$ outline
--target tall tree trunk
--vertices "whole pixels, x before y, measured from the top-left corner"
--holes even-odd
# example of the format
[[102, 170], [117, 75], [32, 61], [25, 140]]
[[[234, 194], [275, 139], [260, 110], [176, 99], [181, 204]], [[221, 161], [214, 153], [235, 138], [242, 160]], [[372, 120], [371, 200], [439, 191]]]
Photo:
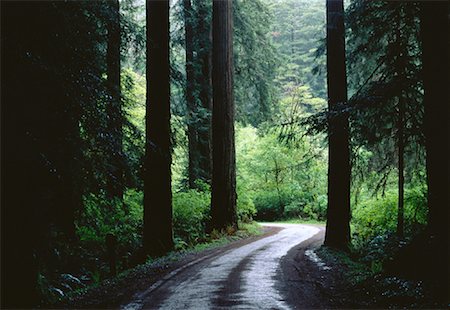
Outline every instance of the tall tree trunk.
[[147, 76], [146, 131], [146, 147], [144, 189], [144, 249], [146, 253], [155, 256], [161, 255], [173, 248], [172, 223], [171, 161], [170, 124], [169, 37], [169, 0], [152, 1], [147, 0], [146, 5], [147, 35]]
[[[433, 235], [448, 238], [447, 231], [449, 199], [448, 194], [448, 161], [449, 155], [448, 144], [449, 140], [448, 121], [449, 117], [448, 74], [448, 45], [447, 41], [448, 27], [448, 3], [439, 1], [422, 2], [421, 10], [422, 14], [421, 19], [423, 51], [424, 94], [425, 108], [425, 125], [427, 178], [428, 186], [429, 228]], [[438, 32], [442, 36], [436, 36]]]
[[201, 109], [199, 109], [198, 136], [198, 142], [200, 158], [199, 168], [200, 170], [200, 178], [208, 183], [211, 183], [212, 165], [211, 132], [212, 91], [211, 62], [212, 38], [211, 15], [211, 7], [209, 3], [203, 0], [198, 1], [197, 29], [196, 34], [198, 38], [198, 45], [197, 56], [200, 63], [201, 72], [197, 77], [197, 84], [200, 88], [199, 96], [201, 104]]
[[30, 55], [36, 58], [43, 55], [36, 46], [41, 47], [37, 42], [46, 42], [49, 36], [43, 23], [52, 24], [51, 3], [44, 2], [24, 3], [12, 1], [1, 3], [1, 52], [2, 74], [1, 111], [1, 234], [1, 264], [0, 305], [2, 309], [21, 308], [35, 308], [39, 301], [38, 283], [39, 261], [38, 251], [44, 235], [48, 233], [50, 219], [55, 213], [50, 199], [46, 199], [45, 193], [51, 193], [53, 199], [58, 190], [59, 182], [50, 182], [53, 176], [60, 172], [55, 169], [54, 158], [56, 140], [54, 136], [59, 136], [59, 119], [53, 118], [58, 108], [53, 104], [61, 101], [59, 85], [54, 85], [47, 66], [44, 71], [30, 59]]
[[110, 141], [112, 147], [112, 151], [110, 159], [111, 163], [111, 167], [110, 176], [107, 182], [107, 193], [110, 198], [116, 198], [123, 199], [123, 161], [122, 150], [123, 146], [122, 119], [120, 76], [120, 44], [121, 40], [120, 33], [120, 25], [119, 0], [108, 0], [110, 16], [107, 21], [108, 40], [107, 47], [107, 82], [108, 92], [110, 96], [110, 100], [108, 106], [108, 113], [109, 117], [108, 124], [108, 132], [111, 138]]
[[[448, 125], [449, 113], [449, 98], [448, 87], [449, 83], [448, 62], [449, 53], [448, 40], [449, 29], [448, 18], [448, 2], [436, 1], [422, 1], [421, 6], [421, 26], [423, 57], [423, 74], [425, 115], [424, 122], [425, 126], [426, 158], [428, 193], [428, 230], [436, 245], [437, 251], [433, 257], [436, 263], [435, 277], [440, 280], [441, 295], [448, 304], [448, 279], [449, 275], [448, 262], [448, 246], [449, 242], [448, 223], [449, 194], [448, 190], [449, 180], [449, 129]], [[442, 266], [447, 266], [447, 272], [442, 270]]]
[[397, 235], [400, 239], [404, 237], [404, 126], [405, 110], [405, 106], [403, 94], [398, 98], [398, 125], [397, 132], [398, 154], [398, 202], [397, 225]]
[[200, 158], [198, 140], [198, 115], [196, 97], [194, 93], [196, 86], [196, 72], [194, 64], [194, 16], [191, 3], [191, 0], [183, 0], [185, 31], [185, 45], [186, 67], [186, 88], [187, 118], [188, 154], [188, 179], [190, 188], [195, 188], [195, 181], [199, 179], [199, 170]]
[[350, 237], [350, 229], [349, 225], [350, 215], [350, 180], [351, 174], [349, 144], [348, 121], [348, 117], [344, 110], [347, 99], [347, 90], [345, 48], [345, 35], [343, 1], [327, 0], [327, 63], [328, 105], [331, 115], [329, 118], [329, 155], [328, 178], [328, 197], [327, 220], [325, 241], [325, 245], [344, 250], [348, 248]]
[[[405, 120], [405, 95], [402, 90], [397, 99], [398, 107], [397, 118], [397, 134], [398, 168], [398, 199], [397, 222], [397, 228], [396, 233], [401, 240], [404, 236], [404, 160], [405, 138], [404, 134]], [[396, 53], [398, 53], [396, 61], [397, 70], [396, 74], [400, 76], [400, 78], [405, 79], [407, 78], [407, 67], [405, 54], [408, 53], [407, 48], [403, 43], [405, 39], [402, 36], [401, 28], [403, 27], [404, 13], [404, 9], [402, 4], [398, 2], [397, 15], [397, 19], [395, 22], [396, 30], [393, 43]]]
[[233, 93], [233, 45], [232, 36], [233, 30], [232, 7], [232, 0], [213, 0], [213, 71], [212, 75], [213, 87], [213, 103], [212, 126], [213, 152], [212, 197], [212, 227], [218, 229], [223, 229], [229, 226], [237, 228], [236, 199], [236, 177], [234, 119], [235, 111]]

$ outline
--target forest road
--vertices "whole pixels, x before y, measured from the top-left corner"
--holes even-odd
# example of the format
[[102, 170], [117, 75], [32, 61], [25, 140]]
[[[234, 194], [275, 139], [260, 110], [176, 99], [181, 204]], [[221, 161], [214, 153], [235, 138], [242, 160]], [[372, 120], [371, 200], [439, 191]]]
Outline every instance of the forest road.
[[[236, 248], [232, 248], [222, 252], [211, 254], [193, 261], [186, 265], [173, 271], [145, 291], [135, 295], [133, 301], [121, 307], [126, 310], [145, 309], [297, 309], [299, 304], [304, 306], [310, 304], [302, 302], [302, 298], [293, 290], [297, 289], [291, 282], [292, 274], [291, 268], [298, 268], [292, 264], [293, 259], [298, 260], [298, 252], [302, 254], [303, 260], [307, 260], [314, 265], [314, 257], [307, 257], [309, 247], [319, 245], [323, 239], [323, 227], [311, 225], [265, 223], [264, 226], [276, 228], [276, 233], [269, 236]], [[311, 288], [306, 287], [307, 291], [305, 296], [314, 300], [315, 295]], [[297, 277], [308, 277], [308, 273], [300, 276], [297, 271]]]

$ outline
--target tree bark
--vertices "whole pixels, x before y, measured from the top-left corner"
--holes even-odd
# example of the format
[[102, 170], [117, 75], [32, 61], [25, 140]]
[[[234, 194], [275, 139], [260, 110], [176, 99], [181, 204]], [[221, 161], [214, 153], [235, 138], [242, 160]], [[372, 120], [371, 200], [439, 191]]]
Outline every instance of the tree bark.
[[172, 223], [171, 161], [170, 122], [169, 37], [169, 0], [154, 1], [147, 0], [146, 5], [147, 33], [147, 80], [146, 145], [144, 189], [144, 251], [153, 256], [162, 255], [173, 248]]
[[198, 17], [196, 34], [198, 38], [198, 45], [197, 56], [200, 63], [201, 72], [197, 77], [198, 81], [197, 83], [200, 88], [199, 96], [201, 104], [201, 108], [199, 112], [198, 135], [198, 142], [200, 159], [199, 168], [200, 173], [199, 178], [211, 184], [212, 165], [211, 128], [212, 94], [211, 60], [212, 54], [212, 37], [211, 16], [210, 12], [211, 6], [203, 0], [198, 1]]
[[328, 197], [327, 220], [325, 240], [325, 245], [345, 250], [348, 246], [350, 239], [350, 229], [349, 225], [350, 215], [350, 180], [351, 174], [349, 144], [348, 117], [344, 109], [346, 105], [347, 97], [346, 65], [345, 52], [345, 35], [343, 1], [327, 0], [327, 63], [328, 105], [331, 116], [329, 118], [329, 155], [328, 178]]
[[[448, 74], [448, 44], [446, 39], [448, 32], [448, 3], [439, 1], [422, 2], [421, 8], [422, 14], [421, 18], [423, 54], [424, 91], [425, 111], [425, 125], [427, 180], [428, 184], [429, 229], [434, 235], [449, 238], [446, 233], [448, 220], [448, 209], [449, 205], [448, 186], [449, 167], [448, 163], [449, 153], [448, 147], [449, 137], [448, 121], [449, 117]], [[442, 34], [437, 37], [437, 33]]]
[[[449, 257], [448, 252], [449, 237], [448, 233], [449, 183], [449, 128], [448, 124], [449, 114], [449, 96], [448, 92], [449, 78], [449, 65], [448, 58], [449, 54], [448, 39], [449, 30], [448, 17], [448, 2], [436, 1], [422, 1], [421, 6], [421, 26], [423, 61], [424, 102], [425, 108], [424, 125], [426, 149], [426, 159], [428, 194], [428, 231], [437, 250], [433, 258], [436, 263], [436, 270], [433, 271], [434, 277], [440, 281], [440, 294], [444, 301], [448, 304], [448, 279], [449, 275], [448, 262]], [[446, 270], [442, 270], [442, 266], [447, 266]]]
[[199, 169], [200, 159], [198, 137], [198, 117], [197, 104], [195, 96], [196, 78], [194, 61], [194, 16], [191, 3], [191, 0], [183, 0], [185, 31], [185, 45], [186, 67], [186, 92], [187, 114], [187, 125], [188, 147], [188, 179], [190, 188], [195, 188], [195, 181], [199, 179]]
[[216, 229], [224, 229], [229, 226], [237, 228], [236, 199], [236, 177], [234, 119], [235, 111], [233, 93], [233, 45], [232, 36], [233, 30], [232, 7], [232, 0], [213, 0], [213, 70], [212, 74], [213, 88], [213, 103], [212, 126], [213, 152], [212, 195], [212, 204], [211, 208], [212, 222], [212, 227]]
[[402, 239], [404, 236], [404, 126], [405, 110], [405, 106], [403, 94], [398, 98], [398, 126], [397, 130], [398, 156], [398, 201], [397, 224], [397, 236]]
[[123, 145], [122, 121], [121, 93], [120, 80], [121, 69], [120, 66], [120, 44], [121, 40], [120, 33], [120, 23], [119, 0], [108, 1], [110, 15], [107, 21], [108, 40], [107, 47], [107, 86], [110, 99], [107, 106], [109, 119], [108, 122], [108, 132], [110, 136], [110, 140], [112, 151], [110, 155], [111, 167], [110, 175], [107, 181], [107, 193], [109, 198], [114, 198], [123, 199], [123, 158], [122, 149]]
[[[405, 122], [405, 113], [406, 115], [405, 106], [405, 94], [402, 90], [397, 99], [398, 107], [397, 116], [397, 134], [398, 168], [398, 199], [397, 222], [397, 228], [396, 233], [399, 238], [403, 240], [404, 234], [404, 160], [405, 138], [404, 134]], [[397, 72], [396, 74], [401, 76], [401, 78], [406, 79], [407, 77], [407, 67], [405, 54], [408, 53], [407, 48], [403, 43], [405, 39], [401, 37], [403, 33], [399, 30], [402, 29], [404, 17], [403, 7], [400, 3], [398, 9], [397, 21], [395, 22], [396, 30], [393, 43], [396, 51], [398, 54], [396, 60]]]

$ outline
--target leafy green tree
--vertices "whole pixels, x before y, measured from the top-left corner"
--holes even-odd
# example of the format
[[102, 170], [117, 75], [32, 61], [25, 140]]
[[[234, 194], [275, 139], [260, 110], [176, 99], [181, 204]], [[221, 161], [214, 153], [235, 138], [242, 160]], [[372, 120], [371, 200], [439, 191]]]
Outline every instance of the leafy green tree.
[[285, 143], [279, 139], [278, 130], [263, 131], [253, 127], [238, 127], [237, 134], [237, 175], [238, 185], [245, 188], [238, 193], [238, 205], [243, 193], [252, 200], [257, 210], [256, 218], [263, 220], [273, 220], [285, 218], [295, 218], [321, 220], [325, 220], [326, 202], [326, 154], [314, 139], [305, 137], [294, 145]]

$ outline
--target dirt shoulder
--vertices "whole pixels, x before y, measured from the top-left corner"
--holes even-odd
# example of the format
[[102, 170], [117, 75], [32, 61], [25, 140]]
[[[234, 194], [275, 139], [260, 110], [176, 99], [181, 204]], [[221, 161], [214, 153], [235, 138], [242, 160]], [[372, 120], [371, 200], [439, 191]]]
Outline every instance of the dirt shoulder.
[[66, 299], [62, 303], [52, 306], [60, 308], [88, 308], [92, 309], [107, 308], [117, 308], [132, 301], [139, 293], [144, 291], [159, 281], [187, 265], [199, 263], [205, 259], [242, 246], [277, 233], [282, 228], [268, 227], [262, 227], [262, 234], [234, 241], [222, 246], [214, 246], [211, 248], [197, 252], [172, 253], [172, 254], [149, 263], [144, 264], [124, 272], [114, 279], [104, 281], [99, 285], [73, 295]]
[[[362, 263], [345, 253], [335, 251], [326, 247], [322, 247], [325, 231], [323, 227], [317, 226], [322, 229], [318, 234], [293, 248], [282, 258], [278, 276], [279, 290], [286, 302], [295, 309], [385, 309], [389, 308], [400, 309], [418, 308], [423, 309], [443, 309], [448, 308], [434, 296], [438, 289], [435, 283], [416, 279], [409, 279], [384, 272], [373, 272], [370, 267]], [[425, 268], [418, 264], [416, 268]]]
[[310, 309], [341, 308], [343, 305], [341, 299], [336, 297], [341, 295], [341, 283], [343, 282], [338, 273], [334, 272], [335, 266], [328, 266], [316, 256], [314, 250], [319, 248], [323, 243], [325, 231], [324, 226], [320, 225], [312, 225], [320, 228], [320, 232], [311, 238], [303, 242], [290, 250], [287, 255], [282, 258], [277, 277], [278, 277], [279, 289], [288, 304], [295, 309]]

